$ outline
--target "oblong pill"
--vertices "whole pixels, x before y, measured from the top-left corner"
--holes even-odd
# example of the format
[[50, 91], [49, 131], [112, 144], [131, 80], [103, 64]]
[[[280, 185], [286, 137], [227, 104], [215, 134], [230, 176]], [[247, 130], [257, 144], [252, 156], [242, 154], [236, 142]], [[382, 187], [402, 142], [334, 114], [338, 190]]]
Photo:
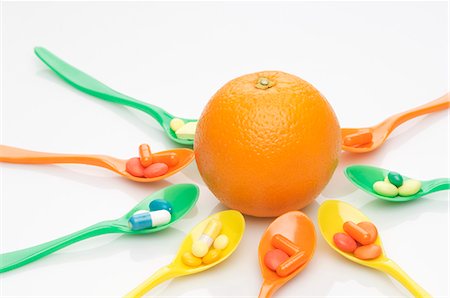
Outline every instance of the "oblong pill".
[[279, 276], [283, 277], [287, 276], [293, 272], [301, 266], [307, 262], [307, 257], [304, 251], [300, 251], [282, 263], [276, 268], [276, 272]]
[[358, 247], [354, 252], [354, 256], [358, 258], [358, 259], [367, 260], [374, 259], [380, 256], [382, 251], [380, 246], [379, 246], [375, 244], [368, 244], [370, 245], [366, 245]]
[[197, 267], [201, 265], [202, 263], [202, 259], [194, 256], [191, 252], [185, 252], [182, 256], [182, 262], [186, 265], [192, 267]]
[[373, 184], [373, 189], [377, 194], [388, 197], [395, 197], [398, 195], [398, 191], [397, 187], [390, 183], [385, 181], [378, 181]]
[[147, 144], [141, 144], [139, 147], [140, 163], [141, 163], [143, 167], [147, 167], [151, 165], [152, 163], [152, 156], [150, 148], [151, 147]]
[[166, 164], [162, 163], [154, 163], [144, 169], [144, 176], [147, 178], [152, 178], [161, 176], [167, 173], [168, 171], [168, 167]]
[[216, 236], [218, 237], [214, 240], [213, 245], [214, 248], [217, 249], [223, 250], [224, 249], [228, 246], [229, 240], [228, 236], [224, 234], [220, 234], [222, 235]]
[[399, 195], [404, 197], [406, 196], [410, 196], [414, 195], [420, 191], [421, 187], [421, 182], [417, 180], [411, 179], [404, 181], [401, 187], [399, 187], [398, 192], [399, 190]]
[[357, 248], [357, 244], [355, 240], [351, 237], [348, 235], [344, 233], [336, 233], [333, 237], [333, 241], [336, 246], [337, 247], [342, 251], [349, 253], [351, 253]]
[[126, 164], [126, 171], [130, 174], [135, 177], [144, 177], [144, 172], [145, 168], [142, 165], [139, 158], [137, 157], [136, 157], [128, 160]]
[[403, 178], [399, 173], [395, 172], [389, 172], [387, 176], [389, 182], [395, 186], [398, 187], [402, 186], [403, 182]]
[[207, 265], [208, 265], [217, 261], [221, 258], [220, 257], [221, 250], [217, 249], [210, 249], [207, 254], [202, 258], [202, 262]]
[[370, 243], [370, 237], [369, 233], [351, 221], [348, 221], [344, 223], [343, 228], [346, 233], [359, 243], [365, 245]]
[[282, 250], [288, 254], [289, 256], [293, 256], [294, 255], [300, 251], [300, 248], [294, 243], [282, 235], [281, 234], [277, 234], [272, 237], [271, 243], [274, 247]]
[[179, 158], [175, 152], [165, 152], [167, 153], [154, 154], [152, 157], [153, 163], [164, 163], [170, 167], [172, 167], [178, 164], [179, 162]]

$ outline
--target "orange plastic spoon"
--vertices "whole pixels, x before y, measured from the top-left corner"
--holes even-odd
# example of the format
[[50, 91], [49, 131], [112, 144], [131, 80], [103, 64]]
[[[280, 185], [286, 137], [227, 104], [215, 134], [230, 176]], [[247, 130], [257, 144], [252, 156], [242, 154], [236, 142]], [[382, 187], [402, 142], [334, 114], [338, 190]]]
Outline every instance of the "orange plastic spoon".
[[0, 162], [24, 164], [46, 164], [65, 163], [84, 164], [103, 167], [136, 182], [151, 182], [164, 179], [176, 173], [187, 166], [194, 158], [194, 150], [182, 148], [168, 150], [152, 154], [155, 160], [168, 158], [175, 153], [178, 158], [178, 163], [172, 166], [169, 165], [169, 171], [164, 175], [152, 178], [141, 178], [130, 175], [126, 170], [126, 164], [127, 160], [124, 160], [113, 157], [102, 155], [84, 155], [64, 154], [48, 153], [31, 151], [10, 146], [0, 145]]
[[[271, 297], [274, 293], [278, 289], [304, 269], [311, 259], [314, 253], [316, 245], [316, 237], [314, 225], [310, 219], [303, 213], [299, 211], [292, 211], [284, 214], [279, 217], [269, 225], [261, 239], [258, 250], [260, 268], [264, 281], [261, 288], [259, 296], [260, 298], [267, 297]], [[287, 276], [283, 277], [278, 276], [276, 272], [270, 270], [264, 263], [264, 257], [268, 251], [274, 249], [271, 243], [272, 241], [272, 237], [277, 234], [280, 234], [296, 244], [308, 257], [308, 261]]]
[[406, 121], [419, 116], [450, 108], [450, 103], [449, 92], [441, 97], [428, 103], [401, 113], [396, 114], [388, 118], [382, 122], [372, 127], [362, 128], [341, 128], [342, 145], [342, 149], [351, 152], [361, 153], [373, 151], [382, 145], [393, 130], [398, 126]]

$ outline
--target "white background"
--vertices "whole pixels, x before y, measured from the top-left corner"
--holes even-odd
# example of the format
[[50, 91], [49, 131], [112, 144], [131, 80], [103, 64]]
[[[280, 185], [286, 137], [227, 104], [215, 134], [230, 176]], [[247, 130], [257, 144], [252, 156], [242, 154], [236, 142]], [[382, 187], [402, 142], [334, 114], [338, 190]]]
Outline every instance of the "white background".
[[[229, 80], [243, 74], [263, 70], [282, 70], [300, 76], [315, 85], [327, 98], [334, 108], [342, 127], [359, 127], [373, 125], [390, 115], [435, 99], [448, 91], [448, 7], [446, 2], [318, 3], [237, 3], [6, 3], [2, 13], [2, 72], [1, 143], [40, 151], [70, 153], [97, 153], [126, 158], [136, 155], [138, 144], [149, 142], [155, 152], [177, 146], [163, 135], [156, 121], [144, 114], [88, 96], [74, 89], [55, 76], [33, 53], [33, 46], [45, 46], [62, 58], [119, 91], [162, 107], [174, 114], [195, 119], [214, 92]], [[118, 297], [126, 293], [164, 264], [169, 263], [187, 231], [210, 213], [225, 209], [205, 187], [194, 163], [180, 173], [162, 182], [147, 184], [132, 183], [104, 169], [78, 165], [44, 166], [1, 164], [1, 253], [31, 246], [63, 236], [101, 220], [119, 217], [139, 201], [154, 191], [171, 184], [191, 182], [200, 186], [201, 193], [197, 207], [183, 220], [163, 232], [142, 237], [111, 235], [86, 240], [38, 261], [0, 276], [2, 296], [79, 297]], [[440, 192], [410, 203], [390, 204], [377, 200], [358, 190], [343, 177], [342, 168], [353, 163], [371, 164], [399, 171], [407, 176], [423, 179], [449, 177], [449, 116], [446, 111], [411, 121], [397, 129], [381, 149], [365, 155], [344, 154], [332, 180], [319, 198], [303, 211], [315, 221], [319, 204], [328, 198], [344, 200], [357, 206], [377, 224], [388, 255], [435, 297], [449, 297], [448, 192]], [[277, 292], [276, 297], [403, 296], [409, 295], [400, 285], [382, 273], [351, 263], [333, 251], [318, 234], [317, 252], [307, 269]], [[150, 294], [163, 297], [257, 296], [261, 282], [257, 258], [257, 248], [260, 237], [272, 219], [246, 217], [247, 230], [238, 250], [222, 265], [197, 275], [175, 279], [153, 290]]]

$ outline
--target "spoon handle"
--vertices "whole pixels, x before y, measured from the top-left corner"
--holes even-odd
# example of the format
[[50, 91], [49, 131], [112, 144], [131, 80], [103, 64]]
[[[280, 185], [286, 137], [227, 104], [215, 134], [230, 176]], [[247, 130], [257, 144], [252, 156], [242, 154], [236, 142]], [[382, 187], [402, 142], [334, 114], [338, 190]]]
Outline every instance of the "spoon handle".
[[171, 115], [159, 107], [140, 101], [120, 93], [114, 90], [93, 78], [87, 74], [70, 65], [46, 49], [41, 47], [35, 47], [35, 53], [45, 64], [65, 81], [77, 89], [81, 91], [104, 100], [138, 109], [148, 114], [158, 121], [161, 126], [162, 126], [165, 119], [172, 119]]
[[398, 281], [405, 286], [405, 288], [409, 290], [414, 297], [421, 298], [431, 297], [432, 296], [418, 284], [407, 275], [396, 263], [391, 260], [387, 261], [379, 265], [379, 269], [384, 272], [390, 275]]
[[139, 285], [134, 289], [125, 295], [124, 297], [129, 298], [134, 298], [141, 297], [147, 293], [150, 290], [165, 281], [170, 279], [182, 275], [168, 266], [166, 266], [161, 268], [146, 280]]
[[63, 237], [32, 247], [16, 251], [0, 254], [0, 273], [12, 270], [37, 260], [78, 241], [103, 234], [117, 232], [119, 231], [112, 226], [113, 221], [104, 221], [91, 226], [84, 229]]
[[448, 178], [439, 178], [429, 181], [428, 189], [429, 187], [429, 189], [427, 193], [431, 193], [444, 190], [449, 190], [450, 188], [450, 179]]
[[450, 101], [449, 92], [439, 98], [423, 105], [413, 108], [409, 110], [392, 116], [385, 120], [385, 122], [389, 122], [391, 125], [391, 130], [395, 128], [401, 124], [413, 118], [424, 115], [430, 113], [439, 111], [450, 108]]
[[258, 296], [258, 298], [268, 298], [272, 297], [272, 296], [278, 288], [273, 284], [271, 284], [266, 281], [264, 281], [261, 287], [260, 292]]
[[44, 164], [65, 163], [86, 164], [91, 165], [98, 166], [110, 169], [114, 169], [114, 166], [107, 161], [107, 159], [113, 159], [105, 156], [85, 155], [74, 155], [66, 154], [48, 153], [42, 152], [32, 151], [10, 146], [0, 145], [0, 162], [16, 163], [23, 164]]

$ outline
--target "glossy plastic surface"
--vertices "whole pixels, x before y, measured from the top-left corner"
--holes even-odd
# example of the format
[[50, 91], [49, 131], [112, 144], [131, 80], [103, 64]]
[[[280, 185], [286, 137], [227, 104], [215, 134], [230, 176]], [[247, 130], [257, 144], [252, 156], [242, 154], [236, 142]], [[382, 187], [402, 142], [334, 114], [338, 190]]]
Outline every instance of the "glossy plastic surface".
[[[422, 186], [418, 193], [405, 197], [400, 196], [392, 197], [383, 196], [377, 193], [373, 189], [373, 184], [378, 181], [383, 181], [388, 173], [390, 172], [389, 170], [372, 166], [362, 165], [353, 165], [345, 168], [344, 172], [347, 178], [355, 185], [367, 193], [374, 196], [379, 199], [395, 202], [404, 202], [417, 199], [434, 192], [450, 189], [450, 178], [440, 178], [426, 181], [422, 181]], [[411, 179], [406, 176], [402, 175], [403, 179], [406, 180]]]

